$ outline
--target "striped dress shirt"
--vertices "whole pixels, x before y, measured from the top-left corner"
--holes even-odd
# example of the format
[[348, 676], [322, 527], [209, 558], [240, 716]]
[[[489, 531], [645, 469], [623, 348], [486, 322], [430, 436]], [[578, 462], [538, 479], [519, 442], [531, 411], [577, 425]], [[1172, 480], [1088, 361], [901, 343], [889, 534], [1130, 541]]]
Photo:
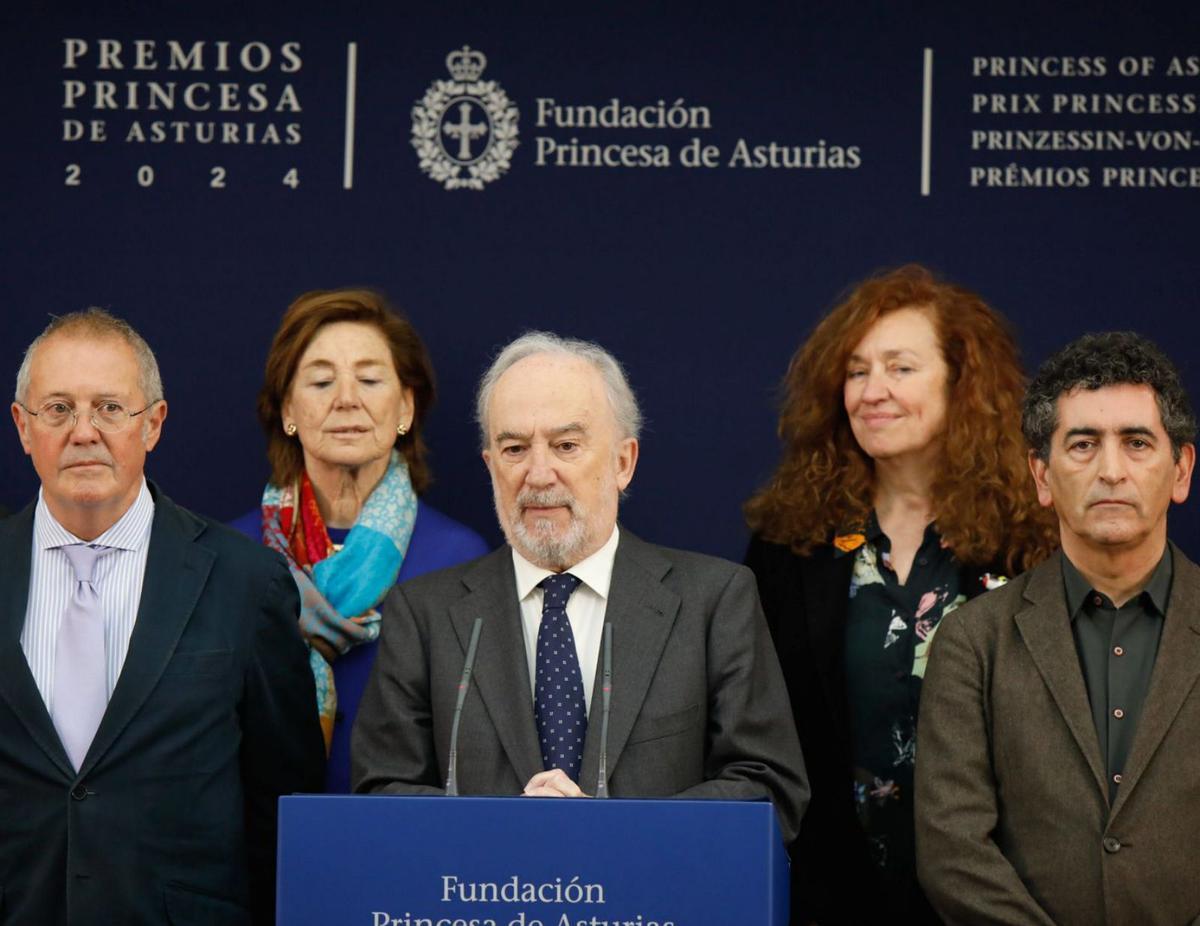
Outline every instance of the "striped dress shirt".
[[[105, 616], [105, 635], [107, 694], [110, 698], [125, 661], [140, 602], [155, 504], [144, 479], [134, 502], [116, 523], [91, 543], [115, 549], [97, 560], [93, 583], [99, 596]], [[52, 710], [57, 632], [62, 616], [73, 595], [76, 583], [75, 572], [62, 546], [84, 542], [56, 521], [40, 492], [34, 517], [28, 602], [20, 642], [31, 671], [48, 710]]]

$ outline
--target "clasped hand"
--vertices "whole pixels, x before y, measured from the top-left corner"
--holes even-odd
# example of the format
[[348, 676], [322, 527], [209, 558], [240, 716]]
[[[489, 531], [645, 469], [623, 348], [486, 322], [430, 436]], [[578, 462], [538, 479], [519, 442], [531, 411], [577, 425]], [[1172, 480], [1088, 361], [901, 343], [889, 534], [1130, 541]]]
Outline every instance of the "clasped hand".
[[554, 768], [536, 774], [529, 780], [523, 792], [523, 796], [548, 797], [588, 797], [572, 779], [562, 769]]

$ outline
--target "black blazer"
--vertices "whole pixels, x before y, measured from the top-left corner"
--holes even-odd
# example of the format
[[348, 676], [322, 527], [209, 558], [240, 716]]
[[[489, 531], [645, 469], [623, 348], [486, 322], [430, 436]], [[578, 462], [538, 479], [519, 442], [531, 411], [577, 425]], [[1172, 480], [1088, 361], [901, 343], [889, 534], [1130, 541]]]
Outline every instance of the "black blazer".
[[[825, 544], [802, 558], [785, 546], [753, 537], [744, 561], [755, 573], [763, 608], [782, 666], [813, 795], [792, 853], [792, 923], [797, 924], [871, 924], [895, 921], [896, 912], [877, 907], [878, 877], [852, 801], [852, 766], [844, 667], [844, 641], [854, 554], [834, 557], [834, 547]], [[971, 598], [984, 591], [981, 568], [964, 567], [960, 574], [960, 592]]]
[[71, 768], [19, 644], [29, 592], [33, 505], [0, 523], [0, 920], [6, 923], [87, 926], [252, 922], [272, 922], [277, 808], [279, 794], [322, 788], [324, 756], [306, 650], [297, 629], [297, 591], [281, 557], [237, 534], [178, 507], [151, 485], [156, 505], [140, 604], [125, 663], [96, 736], [78, 774]]

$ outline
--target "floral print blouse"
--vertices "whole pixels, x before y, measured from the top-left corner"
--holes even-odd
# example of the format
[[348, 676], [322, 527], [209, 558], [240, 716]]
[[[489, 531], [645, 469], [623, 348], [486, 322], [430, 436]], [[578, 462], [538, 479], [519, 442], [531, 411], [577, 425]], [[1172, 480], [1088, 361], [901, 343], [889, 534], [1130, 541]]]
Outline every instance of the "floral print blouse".
[[905, 583], [901, 585], [891, 563], [890, 542], [872, 513], [864, 532], [840, 536], [835, 543], [840, 555], [855, 555], [849, 602], [844, 653], [856, 808], [876, 865], [901, 882], [915, 876], [912, 793], [918, 705], [929, 649], [942, 619], [967, 599], [959, 590], [960, 564], [943, 544], [933, 524], [927, 528]]

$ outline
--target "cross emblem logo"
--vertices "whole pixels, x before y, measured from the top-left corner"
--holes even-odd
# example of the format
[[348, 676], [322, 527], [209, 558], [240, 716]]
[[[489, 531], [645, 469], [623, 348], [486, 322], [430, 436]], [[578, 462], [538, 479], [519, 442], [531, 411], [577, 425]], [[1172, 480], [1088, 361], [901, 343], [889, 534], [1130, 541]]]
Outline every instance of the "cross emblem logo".
[[487, 135], [488, 127], [486, 123], [475, 123], [471, 121], [472, 109], [478, 105], [467, 100], [463, 100], [453, 107], [448, 107], [447, 114], [453, 109], [457, 109], [459, 121], [455, 123], [443, 118], [442, 132], [447, 136], [458, 141], [457, 153], [449, 155], [459, 162], [466, 163], [472, 161], [471, 148], [471, 140]]
[[481, 79], [488, 60], [483, 53], [466, 46], [447, 55], [446, 64], [452, 79], [435, 81], [412, 110], [412, 144], [418, 155], [421, 170], [446, 189], [483, 189], [485, 184], [498, 178], [510, 168], [512, 153], [518, 145], [518, 111], [496, 81]]

